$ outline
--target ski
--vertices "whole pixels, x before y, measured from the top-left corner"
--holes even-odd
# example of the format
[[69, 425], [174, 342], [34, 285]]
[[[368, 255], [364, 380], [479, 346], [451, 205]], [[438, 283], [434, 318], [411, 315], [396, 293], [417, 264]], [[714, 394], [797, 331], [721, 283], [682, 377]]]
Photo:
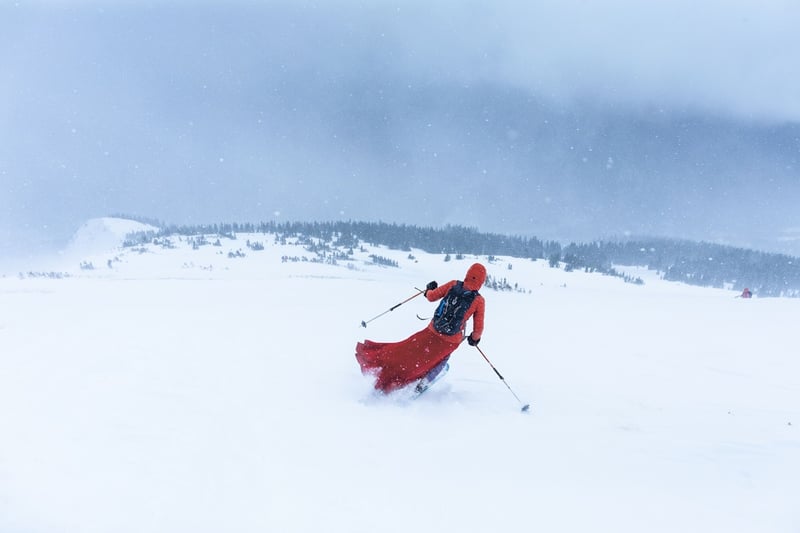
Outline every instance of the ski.
[[426, 392], [430, 387], [441, 379], [449, 370], [449, 363], [446, 363], [440, 372], [431, 380], [429, 380], [425, 377], [424, 377], [417, 381], [413, 389], [413, 394], [412, 399], [416, 399]]

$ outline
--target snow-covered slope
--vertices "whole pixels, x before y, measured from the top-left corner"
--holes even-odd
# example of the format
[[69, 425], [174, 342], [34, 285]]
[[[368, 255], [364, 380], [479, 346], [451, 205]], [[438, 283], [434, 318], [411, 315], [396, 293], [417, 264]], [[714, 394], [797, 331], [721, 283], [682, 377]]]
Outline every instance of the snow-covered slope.
[[[235, 239], [176, 237], [143, 246], [92, 251], [69, 265], [66, 279], [0, 278], [0, 428], [0, 532], [373, 532], [585, 532], [798, 532], [800, 522], [795, 496], [800, 488], [800, 369], [794, 329], [800, 301], [791, 299], [738, 299], [735, 292], [697, 288], [648, 278], [642, 287], [614, 278], [550, 268], [545, 262], [472, 256], [445, 262], [443, 256], [365, 246], [346, 259], [320, 256], [292, 239], [277, 243], [275, 235], [237, 235]], [[352, 353], [358, 340], [400, 340], [423, 327], [434, 306], [418, 297], [362, 328], [359, 323], [389, 309], [431, 280], [459, 278], [476, 259], [514, 290], [486, 290], [487, 320], [481, 348], [532, 412], [521, 415], [518, 402], [474, 349], [464, 345], [452, 356], [450, 373], [417, 401], [379, 397], [360, 373]], [[371, 255], [397, 262], [397, 266], [376, 266]]]
[[107, 217], [88, 220], [76, 231], [69, 244], [66, 251], [70, 256], [81, 255], [88, 255], [113, 251], [121, 246], [128, 235], [137, 232], [157, 231], [159, 229], [154, 226], [126, 219]]

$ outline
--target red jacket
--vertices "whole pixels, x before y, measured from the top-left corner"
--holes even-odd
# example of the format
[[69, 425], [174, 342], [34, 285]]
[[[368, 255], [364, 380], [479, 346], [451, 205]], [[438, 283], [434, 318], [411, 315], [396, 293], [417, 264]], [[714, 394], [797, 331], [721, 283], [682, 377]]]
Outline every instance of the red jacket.
[[[382, 343], [366, 340], [356, 345], [356, 358], [364, 374], [375, 375], [375, 389], [388, 393], [407, 385], [423, 377], [435, 367], [445, 361], [464, 339], [463, 335], [444, 335], [436, 331], [432, 321], [428, 326], [400, 342]], [[472, 318], [473, 329], [471, 334], [474, 339], [480, 339], [483, 330], [485, 302], [482, 296], [478, 295], [467, 310], [461, 323], [462, 331], [468, 319]], [[486, 278], [486, 271], [482, 264], [476, 263], [470, 267], [464, 279], [464, 289], [476, 291], [481, 287]], [[432, 302], [443, 298], [457, 281], [453, 280], [438, 288], [426, 291], [426, 298]]]
[[[485, 300], [479, 293], [466, 312], [463, 319], [462, 328], [465, 328], [469, 317], [473, 319], [471, 336], [476, 340], [480, 339], [484, 328], [484, 322]], [[426, 291], [425, 295], [428, 300], [432, 302], [439, 300], [444, 297], [457, 282], [457, 280], [451, 280], [451, 281], [435, 289]], [[458, 344], [463, 341], [463, 336], [459, 335], [443, 335], [435, 330], [432, 319], [427, 328], [441, 337], [453, 343]]]

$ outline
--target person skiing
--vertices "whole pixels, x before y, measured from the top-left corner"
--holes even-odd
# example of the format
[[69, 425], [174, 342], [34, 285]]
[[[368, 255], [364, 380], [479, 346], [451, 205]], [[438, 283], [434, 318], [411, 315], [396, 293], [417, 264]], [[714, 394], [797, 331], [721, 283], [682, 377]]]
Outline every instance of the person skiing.
[[747, 299], [752, 298], [752, 293], [749, 288], [744, 288], [744, 289], [741, 295], [741, 298], [745, 298]]
[[[441, 301], [427, 327], [400, 342], [382, 343], [367, 340], [357, 343], [355, 355], [363, 374], [376, 376], [375, 389], [387, 394], [416, 382], [415, 393], [422, 393], [449, 368], [448, 360], [453, 351], [466, 339], [471, 346], [475, 346], [480, 342], [484, 327], [485, 300], [478, 292], [486, 278], [486, 269], [481, 263], [475, 263], [469, 268], [463, 281], [453, 279], [440, 287], [435, 280], [427, 284], [424, 294], [429, 302]], [[472, 332], [465, 337], [466, 323], [472, 318]]]

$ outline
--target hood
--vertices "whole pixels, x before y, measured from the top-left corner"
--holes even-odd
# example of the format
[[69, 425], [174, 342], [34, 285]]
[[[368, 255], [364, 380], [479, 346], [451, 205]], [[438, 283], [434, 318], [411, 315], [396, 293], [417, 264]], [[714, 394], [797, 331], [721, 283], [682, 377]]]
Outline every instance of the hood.
[[471, 291], [479, 290], [483, 284], [486, 278], [486, 269], [481, 263], [474, 263], [468, 270], [463, 283], [464, 287], [468, 290], [473, 290]]

